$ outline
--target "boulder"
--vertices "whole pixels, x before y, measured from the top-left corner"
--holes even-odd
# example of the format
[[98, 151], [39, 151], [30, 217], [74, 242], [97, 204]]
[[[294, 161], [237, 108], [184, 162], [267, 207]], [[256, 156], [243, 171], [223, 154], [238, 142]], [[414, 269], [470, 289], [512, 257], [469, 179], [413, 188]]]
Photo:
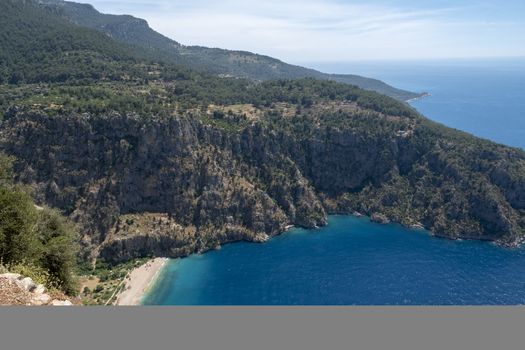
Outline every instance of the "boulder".
[[31, 278], [27, 277], [21, 280], [20, 281], [19, 286], [25, 290], [29, 292], [33, 292], [37, 286], [33, 281]]
[[38, 284], [33, 292], [36, 294], [44, 294], [46, 292], [46, 288], [41, 284], [39, 284], [39, 286]]
[[6, 273], [4, 274], [0, 274], [0, 278], [11, 280], [16, 280], [20, 279], [21, 275], [20, 274], [12, 273]]
[[31, 300], [32, 304], [36, 306], [47, 305], [53, 299], [47, 294], [36, 294]]

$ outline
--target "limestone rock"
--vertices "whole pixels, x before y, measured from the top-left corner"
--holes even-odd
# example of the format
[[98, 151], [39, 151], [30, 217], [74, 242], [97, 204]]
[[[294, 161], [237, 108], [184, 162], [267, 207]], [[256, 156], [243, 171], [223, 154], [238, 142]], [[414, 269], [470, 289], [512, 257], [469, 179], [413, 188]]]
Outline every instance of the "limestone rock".
[[381, 224], [386, 224], [390, 223], [390, 221], [384, 214], [376, 213], [371, 216], [371, 221]]
[[0, 274], [0, 278], [1, 278], [14, 281], [17, 280], [18, 280], [22, 277], [21, 276], [20, 274], [12, 273], [6, 273], [4, 274]]
[[253, 240], [254, 242], [261, 243], [267, 242], [270, 238], [267, 234], [263, 233], [259, 233], [257, 234], [256, 234]]
[[52, 301], [52, 297], [46, 293], [46, 288], [40, 284], [36, 285], [32, 279], [27, 277], [25, 278], [18, 274], [10, 273], [0, 274], [0, 305], [15, 305], [38, 306], [53, 305], [54, 301], [58, 305], [65, 305], [63, 306], [74, 305], [68, 300], [63, 301], [57, 300]]
[[33, 281], [31, 278], [27, 277], [20, 280], [19, 285], [25, 290], [29, 292], [33, 292], [37, 286]]
[[42, 293], [44, 294], [35, 294], [32, 298], [31, 300], [34, 305], [38, 306], [50, 304], [48, 303], [53, 299], [48, 294]]
[[46, 293], [46, 289], [42, 284], [38, 284], [40, 285], [37, 285], [34, 291], [33, 292], [33, 293], [38, 294], [42, 294]]

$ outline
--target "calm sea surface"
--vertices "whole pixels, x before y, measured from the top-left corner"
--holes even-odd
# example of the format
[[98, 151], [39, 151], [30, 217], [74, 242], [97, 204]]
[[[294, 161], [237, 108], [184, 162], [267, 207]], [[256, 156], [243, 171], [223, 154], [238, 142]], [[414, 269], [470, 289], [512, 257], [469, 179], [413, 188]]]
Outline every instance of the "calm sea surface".
[[[143, 300], [143, 304], [164, 305], [456, 305], [525, 304], [525, 249], [507, 250], [485, 242], [443, 240], [431, 237], [424, 231], [409, 230], [397, 225], [380, 225], [372, 223], [366, 218], [344, 217], [331, 217], [328, 226], [318, 230], [295, 229], [264, 244], [237, 243], [225, 246], [221, 250], [171, 261], [161, 274], [155, 285]], [[503, 61], [493, 61], [421, 63], [390, 63], [316, 64], [314, 68], [336, 73], [355, 73], [380, 79], [400, 88], [429, 92], [432, 96], [410, 103], [429, 118], [458, 129], [511, 146], [525, 148], [525, 61]]]
[[147, 305], [458, 305], [525, 304], [525, 249], [508, 250], [486, 242], [445, 240], [431, 237], [424, 231], [409, 230], [397, 225], [380, 225], [372, 223], [366, 218], [330, 216], [329, 226], [316, 230], [295, 229], [264, 244], [237, 243], [224, 246], [221, 250], [170, 262], [159, 277], [155, 286], [142, 302]]
[[382, 80], [396, 87], [418, 92], [429, 92], [431, 96], [410, 103], [427, 117], [451, 127], [472, 133], [472, 134], [511, 146], [525, 148], [525, 59], [425, 62], [339, 63], [324, 63], [314, 64], [313, 68], [332, 73], [353, 73]]

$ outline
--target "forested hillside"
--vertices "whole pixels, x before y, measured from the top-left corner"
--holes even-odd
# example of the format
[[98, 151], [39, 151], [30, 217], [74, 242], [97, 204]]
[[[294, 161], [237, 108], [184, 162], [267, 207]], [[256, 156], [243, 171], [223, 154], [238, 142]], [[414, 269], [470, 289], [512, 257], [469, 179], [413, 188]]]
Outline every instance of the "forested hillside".
[[243, 51], [235, 51], [197, 46], [185, 46], [158, 33], [151, 29], [146, 21], [130, 16], [101, 14], [90, 5], [58, 0], [44, 0], [43, 2], [73, 23], [100, 31], [121, 42], [154, 51], [159, 56], [163, 56], [165, 60], [177, 63], [196, 70], [222, 76], [226, 76], [250, 79], [257, 81], [264, 81], [274, 79], [291, 79], [312, 78], [336, 81], [360, 87], [364, 89], [378, 92], [395, 98], [404, 101], [422, 96], [421, 94], [397, 89], [378, 80], [354, 75], [337, 75], [321, 73], [315, 70], [288, 64], [276, 59], [266, 56]]
[[[116, 41], [94, 29], [77, 26], [62, 16], [31, 1], [4, 0], [0, 4], [2, 25], [11, 28], [12, 35], [0, 35], [4, 76], [0, 91], [3, 120], [0, 125], [0, 151], [14, 158], [15, 183], [23, 184], [23, 217], [10, 235], [23, 233], [36, 211], [31, 207], [29, 194], [38, 205], [56, 208], [78, 224], [81, 238], [79, 258], [85, 261], [104, 260], [112, 264], [140, 257], [161, 256], [176, 257], [211, 249], [227, 242], [242, 240], [262, 242], [284, 231], [288, 224], [311, 228], [325, 224], [328, 214], [364, 213], [384, 222], [391, 220], [409, 226], [421, 226], [442, 237], [493, 240], [506, 245], [520, 244], [525, 234], [525, 152], [489, 142], [429, 121], [409, 106], [390, 97], [345, 84], [312, 78], [271, 80], [263, 82], [237, 78], [225, 78], [179, 66], [149, 51], [137, 52], [135, 47]], [[41, 263], [47, 247], [32, 255]], [[19, 185], [9, 184], [6, 196], [11, 196]]]

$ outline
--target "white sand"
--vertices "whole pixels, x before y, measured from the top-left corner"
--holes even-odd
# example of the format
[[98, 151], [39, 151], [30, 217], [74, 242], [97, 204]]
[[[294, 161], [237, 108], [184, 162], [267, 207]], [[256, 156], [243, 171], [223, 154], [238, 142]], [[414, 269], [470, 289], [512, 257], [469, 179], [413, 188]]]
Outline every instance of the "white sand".
[[116, 305], [139, 305], [142, 297], [147, 290], [155, 280], [161, 270], [169, 259], [163, 258], [159, 258], [149, 261], [145, 264], [133, 270], [126, 279], [124, 289], [117, 297]]

